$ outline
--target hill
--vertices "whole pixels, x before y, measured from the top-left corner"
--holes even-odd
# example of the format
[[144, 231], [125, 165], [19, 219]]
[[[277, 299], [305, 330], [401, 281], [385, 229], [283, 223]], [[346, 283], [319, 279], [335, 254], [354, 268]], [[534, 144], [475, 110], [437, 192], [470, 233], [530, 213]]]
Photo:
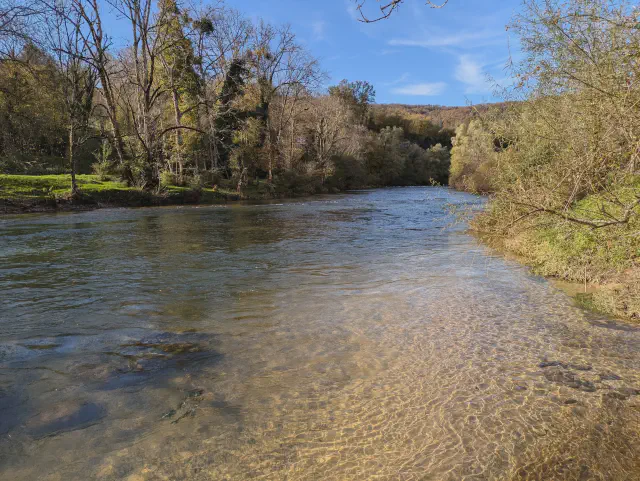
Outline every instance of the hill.
[[373, 111], [384, 112], [388, 115], [392, 113], [396, 113], [405, 116], [420, 116], [424, 117], [432, 123], [441, 127], [441, 128], [454, 130], [460, 125], [467, 122], [475, 116], [486, 112], [492, 108], [504, 109], [509, 104], [505, 102], [494, 103], [452, 107], [437, 105], [429, 105], [381, 104], [373, 106]]

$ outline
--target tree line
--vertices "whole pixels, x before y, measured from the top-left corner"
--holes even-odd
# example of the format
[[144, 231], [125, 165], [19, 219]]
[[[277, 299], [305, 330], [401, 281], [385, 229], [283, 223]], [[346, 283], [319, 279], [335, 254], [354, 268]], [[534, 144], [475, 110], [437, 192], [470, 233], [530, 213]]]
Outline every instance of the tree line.
[[[371, 112], [376, 90], [367, 81], [344, 81], [325, 90], [326, 76], [317, 60], [304, 47], [288, 25], [273, 25], [261, 20], [253, 21], [221, 3], [196, 7], [169, 0], [37, 0], [33, 2], [9, 0], [0, 7], [0, 169], [6, 173], [46, 173], [71, 172], [73, 194], [79, 190], [74, 175], [91, 168], [100, 175], [117, 175], [129, 184], [152, 190], [167, 184], [203, 186], [229, 181], [240, 191], [258, 179], [295, 185], [308, 185], [308, 191], [389, 185], [422, 184], [447, 181], [450, 133], [424, 119], [382, 121]], [[128, 35], [122, 45], [108, 31], [114, 21]]]

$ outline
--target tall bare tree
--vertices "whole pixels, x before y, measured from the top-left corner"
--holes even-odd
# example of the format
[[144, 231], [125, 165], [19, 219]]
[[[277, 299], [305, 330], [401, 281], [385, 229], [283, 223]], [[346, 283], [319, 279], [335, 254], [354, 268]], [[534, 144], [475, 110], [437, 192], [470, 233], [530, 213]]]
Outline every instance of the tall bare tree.
[[76, 178], [76, 149], [86, 142], [92, 134], [90, 123], [93, 110], [93, 101], [97, 78], [95, 69], [85, 62], [87, 55], [87, 45], [84, 41], [81, 33], [82, 23], [79, 13], [73, 10], [69, 2], [58, 1], [43, 9], [43, 22], [46, 26], [45, 41], [56, 63], [59, 76], [68, 134], [68, 161], [71, 171], [71, 187], [72, 197], [78, 196], [78, 188]]
[[273, 128], [270, 112], [271, 103], [278, 96], [284, 96], [292, 92], [300, 93], [301, 89], [314, 90], [322, 77], [317, 60], [307, 53], [297, 40], [289, 25], [278, 28], [261, 21], [254, 33], [251, 64], [259, 89], [259, 96], [258, 113], [264, 122], [264, 132], [261, 138], [261, 144], [269, 151], [268, 172], [268, 182], [272, 181], [275, 156], [276, 140], [272, 134], [279, 131]]
[[107, 114], [110, 125], [110, 132], [102, 132], [108, 137], [116, 152], [123, 176], [127, 182], [134, 183], [133, 175], [126, 161], [125, 147], [120, 119], [121, 111], [117, 101], [118, 95], [116, 78], [119, 74], [117, 65], [114, 61], [114, 55], [112, 51], [112, 38], [104, 31], [100, 5], [97, 0], [71, 0], [73, 15], [82, 24], [79, 31], [84, 43], [85, 60], [96, 70], [99, 80], [98, 91], [102, 100], [101, 104]]
[[219, 138], [232, 138], [232, 132], [228, 130], [231, 124], [217, 121], [220, 117], [235, 116], [232, 104], [222, 97], [222, 87], [225, 79], [229, 77], [231, 69], [235, 69], [246, 60], [249, 47], [249, 41], [253, 27], [249, 21], [241, 16], [238, 11], [219, 5], [201, 8], [194, 8], [189, 12], [193, 20], [190, 35], [196, 59], [194, 67], [200, 82], [199, 93], [203, 127], [207, 134], [206, 145], [211, 169], [216, 170], [223, 166]]

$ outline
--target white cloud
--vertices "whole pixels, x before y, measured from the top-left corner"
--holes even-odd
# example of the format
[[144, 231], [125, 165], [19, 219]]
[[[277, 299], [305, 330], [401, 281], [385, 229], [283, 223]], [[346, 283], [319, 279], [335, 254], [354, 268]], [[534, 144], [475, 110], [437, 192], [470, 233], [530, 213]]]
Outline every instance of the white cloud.
[[355, 2], [351, 0], [345, 0], [346, 2], [346, 6], [347, 12], [352, 19], [357, 21], [361, 20], [361, 16], [358, 10], [357, 9]]
[[388, 44], [392, 46], [406, 46], [427, 48], [448, 47], [473, 48], [504, 43], [506, 43], [503, 32], [492, 30], [486, 30], [477, 32], [465, 32], [463, 31], [450, 33], [440, 32], [440, 34], [434, 33], [430, 34], [427, 38], [419, 39], [406, 39], [398, 38], [390, 40]]
[[482, 64], [469, 55], [461, 55], [455, 69], [454, 76], [457, 80], [465, 84], [466, 88], [465, 93], [469, 94], [478, 93], [487, 93], [491, 91], [491, 82], [488, 75], [484, 70], [485, 65]]
[[410, 76], [411, 75], [407, 72], [406, 72], [401, 75], [401, 76], [394, 80], [386, 83], [381, 84], [384, 86], [391, 86], [399, 84], [404, 82], [408, 80]]
[[312, 27], [313, 34], [315, 39], [318, 40], [322, 40], [325, 38], [325, 34], [326, 22], [322, 20], [317, 21], [313, 22]]
[[428, 83], [412, 84], [392, 89], [392, 93], [401, 95], [422, 96], [434, 96], [442, 94], [446, 88], [446, 83], [442, 82], [435, 83]]

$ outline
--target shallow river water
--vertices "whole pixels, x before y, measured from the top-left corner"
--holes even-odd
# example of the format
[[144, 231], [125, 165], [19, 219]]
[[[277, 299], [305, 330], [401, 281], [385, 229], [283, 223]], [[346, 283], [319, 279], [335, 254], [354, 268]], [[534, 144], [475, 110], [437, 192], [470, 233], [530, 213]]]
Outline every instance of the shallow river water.
[[520, 265], [491, 253], [455, 223], [448, 207], [479, 208], [478, 198], [440, 188], [401, 188], [257, 205], [105, 210], [81, 213], [0, 218], [0, 479], [9, 480], [509, 480], [640, 480], [640, 326], [587, 313], [574, 306], [570, 298]]

